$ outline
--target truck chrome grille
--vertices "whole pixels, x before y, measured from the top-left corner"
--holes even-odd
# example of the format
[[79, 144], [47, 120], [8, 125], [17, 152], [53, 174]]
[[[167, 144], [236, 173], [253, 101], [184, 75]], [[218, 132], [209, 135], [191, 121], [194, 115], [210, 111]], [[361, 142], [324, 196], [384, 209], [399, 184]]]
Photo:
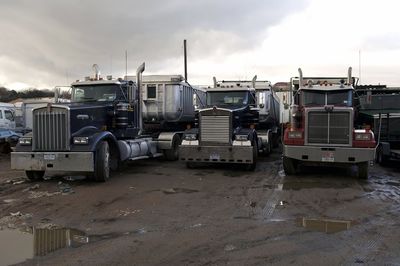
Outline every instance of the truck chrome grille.
[[308, 143], [313, 144], [333, 144], [350, 145], [350, 136], [351, 132], [350, 123], [350, 112], [342, 111], [327, 112], [325, 111], [309, 111], [308, 114]]
[[69, 122], [68, 124], [69, 116], [69, 112], [67, 108], [59, 107], [52, 107], [48, 109], [46, 106], [42, 108], [38, 108], [33, 111], [33, 150], [38, 151], [62, 151], [69, 150], [70, 146], [69, 143], [70, 133]]
[[230, 116], [224, 116], [220, 115], [216, 116], [212, 115], [210, 116], [206, 116], [202, 115], [200, 119], [200, 137], [202, 142], [207, 142], [224, 143], [228, 144], [231, 140], [230, 135]]

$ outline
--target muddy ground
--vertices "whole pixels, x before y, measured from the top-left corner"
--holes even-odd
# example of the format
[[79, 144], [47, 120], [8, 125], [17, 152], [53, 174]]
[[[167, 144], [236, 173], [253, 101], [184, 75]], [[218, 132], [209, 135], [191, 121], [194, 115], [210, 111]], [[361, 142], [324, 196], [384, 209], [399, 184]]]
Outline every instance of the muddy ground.
[[[108, 183], [96, 183], [76, 178], [53, 177], [41, 182], [30, 182], [23, 179], [25, 173], [9, 170], [9, 156], [1, 155], [0, 160], [0, 225], [4, 232], [12, 234], [8, 238], [0, 235], [0, 265], [19, 261], [22, 265], [222, 265], [311, 264], [316, 265], [359, 264], [400, 265], [400, 168], [396, 164], [383, 168], [376, 165], [370, 168], [369, 180], [360, 180], [343, 169], [331, 168], [305, 168], [300, 176], [284, 176], [279, 151], [268, 157], [260, 158], [257, 168], [253, 173], [231, 165], [202, 165], [195, 169], [186, 169], [184, 163], [153, 160], [131, 162], [122, 172], [115, 173]], [[34, 251], [25, 251], [20, 244], [14, 247], [12, 233], [24, 231], [26, 236], [33, 235], [40, 227], [48, 233], [54, 230], [66, 228], [70, 237], [75, 232], [80, 232], [69, 243], [70, 247], [62, 248], [50, 253], [52, 244], [40, 243], [39, 234], [24, 241], [31, 244], [34, 238]], [[37, 245], [42, 245], [39, 253]]]

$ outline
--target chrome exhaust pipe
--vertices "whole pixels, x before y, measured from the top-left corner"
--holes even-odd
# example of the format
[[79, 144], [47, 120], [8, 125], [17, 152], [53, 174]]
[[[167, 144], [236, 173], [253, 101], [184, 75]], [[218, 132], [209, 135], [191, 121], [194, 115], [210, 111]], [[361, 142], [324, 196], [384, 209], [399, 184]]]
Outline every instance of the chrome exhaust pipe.
[[141, 90], [142, 82], [142, 73], [144, 72], [145, 68], [145, 64], [144, 62], [137, 68], [136, 75], [136, 107], [137, 105], [136, 112], [136, 120], [137, 126], [139, 129], [139, 133], [140, 135], [143, 128], [142, 108]]
[[257, 76], [258, 75], [255, 75], [252, 80], [252, 87], [255, 89], [256, 82]]
[[92, 68], [94, 71], [94, 80], [100, 80], [100, 72], [99, 68], [97, 64], [93, 64]]
[[352, 84], [352, 67], [349, 67], [348, 71], [348, 75], [347, 82], [348, 84]]
[[300, 68], [298, 68], [299, 76], [299, 87], [300, 89], [303, 85], [303, 76], [302, 69]]

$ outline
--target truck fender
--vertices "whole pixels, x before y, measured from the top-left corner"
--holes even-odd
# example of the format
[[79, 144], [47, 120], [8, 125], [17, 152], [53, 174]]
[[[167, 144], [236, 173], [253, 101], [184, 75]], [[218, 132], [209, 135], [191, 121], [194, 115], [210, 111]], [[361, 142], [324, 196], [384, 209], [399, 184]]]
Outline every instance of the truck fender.
[[109, 145], [110, 150], [111, 160], [110, 166], [112, 170], [117, 170], [118, 168], [121, 156], [121, 152], [119, 148], [117, 140], [113, 134], [111, 132], [107, 131], [100, 131], [92, 136], [91, 143], [91, 151], [95, 152], [98, 146], [103, 141], [107, 141]]
[[[168, 150], [172, 148], [173, 146], [173, 141], [175, 136], [178, 136], [180, 141], [182, 133], [180, 132], [161, 132], [158, 137], [158, 142], [157, 146], [159, 150]], [[179, 146], [182, 143], [178, 143]]]

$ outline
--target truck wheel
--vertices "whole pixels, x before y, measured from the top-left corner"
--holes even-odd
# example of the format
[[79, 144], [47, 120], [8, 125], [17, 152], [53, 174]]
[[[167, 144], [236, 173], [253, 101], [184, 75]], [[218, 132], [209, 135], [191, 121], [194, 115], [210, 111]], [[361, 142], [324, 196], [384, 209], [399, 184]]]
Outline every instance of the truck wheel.
[[246, 170], [250, 171], [254, 171], [256, 168], [257, 161], [258, 155], [258, 147], [256, 142], [253, 142], [253, 163], [251, 164], [246, 165]]
[[194, 169], [195, 167], [195, 163], [191, 162], [186, 162], [186, 167], [189, 169]]
[[4, 142], [6, 143], [0, 144], [0, 152], [6, 154], [10, 153], [12, 151], [9, 143], [8, 142]]
[[388, 161], [388, 157], [384, 155], [383, 154], [382, 147], [380, 147], [377, 149], [376, 160], [376, 161], [379, 165], [384, 166], [386, 165]]
[[358, 164], [358, 177], [362, 179], [368, 179], [368, 167], [369, 163], [368, 161], [366, 162], [362, 162]]
[[293, 175], [297, 174], [297, 161], [294, 159], [287, 157], [284, 156], [283, 159], [283, 166], [284, 170], [287, 175]]
[[29, 180], [34, 181], [42, 180], [44, 175], [45, 171], [26, 171], [25, 173]]
[[179, 155], [179, 146], [181, 142], [179, 135], [175, 134], [172, 141], [172, 145], [171, 149], [165, 150], [164, 151], [164, 157], [169, 161], [174, 161], [178, 159]]
[[94, 180], [99, 182], [103, 182], [107, 181], [110, 177], [110, 154], [109, 145], [107, 141], [102, 141], [96, 150], [95, 159], [95, 165]]

